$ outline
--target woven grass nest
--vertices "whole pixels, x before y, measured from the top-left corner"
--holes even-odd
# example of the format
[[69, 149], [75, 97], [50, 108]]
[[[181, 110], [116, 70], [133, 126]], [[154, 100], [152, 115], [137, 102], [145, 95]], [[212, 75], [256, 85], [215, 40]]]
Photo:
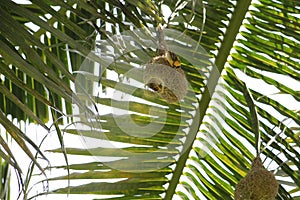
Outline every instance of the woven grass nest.
[[277, 181], [273, 173], [269, 171], [264, 168], [261, 160], [260, 157], [256, 157], [253, 161], [251, 170], [248, 173], [237, 185], [235, 190], [234, 197], [235, 200], [274, 200], [277, 195], [279, 186]]
[[183, 70], [179, 67], [172, 67], [169, 63], [164, 56], [157, 56], [152, 59], [146, 66], [143, 77], [145, 84], [150, 88], [156, 92], [169, 103], [175, 103], [183, 99], [186, 95], [188, 86], [186, 78]]

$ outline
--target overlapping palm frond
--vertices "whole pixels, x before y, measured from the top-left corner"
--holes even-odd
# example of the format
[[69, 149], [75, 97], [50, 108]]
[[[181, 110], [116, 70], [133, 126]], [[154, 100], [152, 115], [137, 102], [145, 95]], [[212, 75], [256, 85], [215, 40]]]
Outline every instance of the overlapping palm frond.
[[[0, 122], [5, 129], [44, 173], [64, 169], [63, 176], [50, 177], [46, 180], [57, 186], [37, 195], [50, 194], [93, 194], [96, 198], [127, 199], [170, 199], [178, 197], [185, 199], [233, 199], [235, 185], [247, 172], [255, 155], [255, 134], [259, 128], [261, 136], [262, 154], [265, 166], [271, 170], [276, 169], [276, 176], [281, 185], [277, 199], [290, 199], [297, 196], [300, 184], [299, 171], [299, 111], [279, 99], [283, 96], [299, 105], [299, 89], [295, 85], [299, 83], [299, 3], [295, 1], [280, 1], [264, 0], [254, 3], [250, 1], [196, 1], [120, 1], [116, 0], [98, 1], [61, 1], [33, 0], [28, 4], [18, 4], [8, 0], [0, 2], [1, 16], [0, 37], [1, 73]], [[167, 102], [157, 94], [144, 87], [143, 70], [152, 57], [156, 55], [157, 41], [155, 28], [160, 24], [167, 24], [165, 32], [168, 49], [179, 55], [189, 85], [187, 94], [183, 101], [173, 104]], [[64, 155], [68, 164], [53, 165], [45, 171], [34, 155], [36, 152], [46, 160], [45, 152], [7, 118], [8, 113], [19, 120], [34, 122], [50, 131], [46, 123], [49, 118], [53, 120], [60, 143], [60, 148], [49, 150], [46, 154]], [[246, 85], [253, 98], [259, 122], [259, 127], [254, 127], [253, 116], [243, 92]], [[5, 142], [1, 142], [3, 158], [20, 171], [12, 150]], [[63, 134], [81, 138], [85, 147], [65, 146]], [[165, 7], [171, 10], [170, 18], [164, 18]], [[70, 180], [69, 185], [58, 185], [63, 180]]]
[[[299, 5], [295, 2], [288, 2], [261, 1], [250, 7], [249, 15], [244, 22], [243, 27], [240, 31], [241, 36], [236, 43], [224, 77], [225, 81], [226, 92], [222, 91], [217, 92], [225, 95], [224, 102], [216, 98], [217, 106], [213, 106], [210, 117], [206, 120], [216, 122], [212, 125], [208, 124], [202, 127], [196, 141], [209, 145], [206, 140], [212, 141], [215, 147], [204, 151], [196, 145], [192, 148], [195, 156], [190, 157], [191, 163], [185, 168], [185, 176], [189, 181], [184, 178], [181, 184], [186, 191], [178, 190], [177, 194], [183, 198], [196, 198], [201, 194], [209, 199], [231, 199], [234, 191], [234, 186], [247, 172], [255, 155], [254, 147], [256, 145], [252, 122], [253, 118], [250, 114], [246, 100], [241, 89], [240, 79], [246, 83], [255, 101], [259, 122], [259, 130], [261, 134], [262, 152], [265, 167], [271, 170], [275, 170], [275, 174], [280, 184], [279, 194], [276, 199], [297, 199], [299, 173], [299, 138], [293, 128], [299, 125], [299, 114], [297, 114], [297, 104], [299, 104], [298, 93], [292, 82], [297, 83], [299, 70], [299, 52], [297, 48], [299, 28], [294, 25], [298, 23], [296, 17], [299, 12]], [[196, 188], [201, 189], [198, 193]]]

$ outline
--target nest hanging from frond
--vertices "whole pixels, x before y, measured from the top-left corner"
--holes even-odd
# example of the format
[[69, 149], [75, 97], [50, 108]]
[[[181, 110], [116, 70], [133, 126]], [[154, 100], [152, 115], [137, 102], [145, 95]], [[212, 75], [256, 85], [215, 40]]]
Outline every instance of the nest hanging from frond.
[[279, 186], [277, 181], [273, 173], [265, 169], [259, 156], [258, 156], [253, 160], [251, 169], [248, 173], [237, 185], [235, 190], [234, 197], [235, 200], [274, 200], [277, 195]]
[[181, 68], [181, 63], [179, 58], [176, 54], [172, 52], [167, 50], [166, 44], [164, 40], [163, 31], [161, 27], [159, 27], [157, 32], [159, 41], [158, 44], [157, 56], [153, 57], [147, 65], [145, 69], [143, 78], [146, 85], [150, 88], [156, 92], [169, 103], [175, 103], [183, 99], [187, 92], [188, 84], [184, 72]]

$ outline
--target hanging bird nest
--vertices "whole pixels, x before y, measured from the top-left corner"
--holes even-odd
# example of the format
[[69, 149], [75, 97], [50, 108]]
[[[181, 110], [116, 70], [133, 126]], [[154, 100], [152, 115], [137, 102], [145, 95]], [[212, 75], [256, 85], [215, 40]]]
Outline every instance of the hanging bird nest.
[[163, 30], [160, 26], [157, 33], [158, 37], [158, 43], [157, 56], [153, 57], [148, 64], [146, 64], [145, 70], [143, 75], [144, 83], [150, 88], [156, 92], [169, 103], [175, 103], [183, 99], [186, 95], [188, 86], [186, 78], [184, 72], [181, 68], [181, 63], [178, 57], [174, 52], [168, 51], [164, 39]]
[[253, 160], [251, 169], [248, 173], [237, 185], [235, 190], [234, 197], [235, 200], [274, 200], [277, 195], [279, 186], [277, 181], [273, 173], [265, 169], [259, 156], [258, 156]]
[[172, 68], [166, 65], [154, 62], [150, 62], [152, 63], [147, 64], [144, 72], [144, 81], [147, 86], [156, 92], [169, 103], [174, 103], [179, 101], [184, 98], [187, 92], [187, 81], [184, 74], [183, 70], [181, 68], [175, 69], [177, 68]]

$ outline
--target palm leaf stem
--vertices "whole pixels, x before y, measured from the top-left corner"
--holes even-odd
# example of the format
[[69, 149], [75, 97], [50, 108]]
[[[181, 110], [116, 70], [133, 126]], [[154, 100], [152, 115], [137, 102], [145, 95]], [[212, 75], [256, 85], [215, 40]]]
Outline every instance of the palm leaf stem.
[[[222, 43], [215, 61], [215, 65], [213, 67], [205, 89], [200, 101], [199, 104], [198, 110], [202, 109], [199, 115], [199, 126], [202, 122], [211, 99], [211, 96], [218, 82], [218, 80], [227, 60], [236, 37], [232, 37], [237, 35], [240, 27], [251, 3], [251, 0], [247, 0], [245, 1], [238, 1], [234, 12], [233, 13]], [[185, 150], [184, 152], [180, 157], [178, 161], [173, 175], [170, 181], [170, 184], [166, 192], [165, 200], [171, 200], [174, 194], [185, 165], [185, 164], [194, 143], [185, 142], [190, 146], [184, 146], [183, 150]], [[192, 132], [191, 130], [189, 137], [190, 139], [194, 141], [196, 137], [198, 131]]]

